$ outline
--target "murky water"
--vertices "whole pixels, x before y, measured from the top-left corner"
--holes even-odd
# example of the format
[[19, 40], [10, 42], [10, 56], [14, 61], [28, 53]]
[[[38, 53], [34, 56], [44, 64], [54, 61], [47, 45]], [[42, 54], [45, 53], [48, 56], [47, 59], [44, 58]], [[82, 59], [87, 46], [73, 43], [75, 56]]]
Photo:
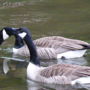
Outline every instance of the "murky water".
[[[31, 30], [33, 38], [34, 39], [41, 37], [55, 35], [60, 35], [65, 37], [79, 39], [89, 42], [90, 35], [90, 0], [0, 0], [0, 28], [1, 30], [4, 26], [17, 27], [27, 27]], [[27, 60], [27, 58], [21, 57], [13, 57], [12, 52], [11, 54], [11, 49], [13, 46], [14, 38], [11, 38], [4, 42], [2, 46], [0, 46], [0, 90], [85, 90], [84, 88], [80, 89], [76, 89], [75, 87], [58, 85], [52, 86], [54, 85], [44, 85], [40, 83], [31, 82], [27, 82], [26, 77], [26, 67], [28, 63], [29, 62], [16, 60], [19, 59]], [[58, 60], [42, 60], [41, 63], [44, 66], [53, 65], [51, 64], [60, 63], [66, 63], [82, 65], [90, 65], [90, 52], [89, 50], [86, 54], [86, 57], [84, 57], [76, 59], [64, 60], [66, 61]], [[10, 69], [10, 71], [6, 75], [2, 72], [4, 71], [3, 66], [4, 62], [6, 62], [8, 58], [8, 65]], [[87, 88], [89, 90], [90, 88], [89, 89]]]

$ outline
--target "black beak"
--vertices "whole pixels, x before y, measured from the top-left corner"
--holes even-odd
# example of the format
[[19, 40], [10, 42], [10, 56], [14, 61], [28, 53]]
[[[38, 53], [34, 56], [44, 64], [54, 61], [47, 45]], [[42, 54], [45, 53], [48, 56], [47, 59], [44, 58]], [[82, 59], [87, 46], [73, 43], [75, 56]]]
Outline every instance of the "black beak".
[[2, 44], [4, 40], [3, 41], [2, 31], [0, 31], [0, 46]]

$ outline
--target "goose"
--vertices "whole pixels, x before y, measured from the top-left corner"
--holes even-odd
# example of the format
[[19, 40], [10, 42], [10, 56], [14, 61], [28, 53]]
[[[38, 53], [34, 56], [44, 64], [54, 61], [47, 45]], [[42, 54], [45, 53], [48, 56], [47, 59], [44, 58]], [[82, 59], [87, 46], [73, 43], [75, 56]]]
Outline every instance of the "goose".
[[[82, 57], [84, 55], [88, 48], [89, 50], [90, 48], [90, 44], [86, 42], [79, 40], [74, 39], [70, 39], [59, 36], [48, 36], [50, 37], [45, 37], [34, 40], [34, 44], [36, 45], [37, 52], [40, 59], [58, 59], [62, 58], [66, 59], [75, 58]], [[23, 42], [16, 34], [15, 39], [16, 37], [15, 44], [13, 50], [13, 54], [15, 55], [19, 55], [28, 57], [30, 54], [29, 55], [29, 51], [26, 44], [25, 46]], [[10, 35], [8, 34], [16, 30], [18, 30], [19, 32], [20, 28], [14, 28], [6, 27], [2, 29], [3, 32], [3, 37], [4, 35], [3, 39], [6, 40], [8, 35], [9, 38]], [[0, 37], [1, 41], [2, 40], [1, 42], [3, 42], [2, 37]], [[2, 32], [0, 32], [1, 33], [2, 35]]]
[[30, 58], [29, 63], [27, 67], [27, 78], [28, 80], [32, 80], [36, 82], [40, 82], [50, 84], [67, 84], [74, 85], [78, 83], [81, 84], [85, 84], [89, 83], [90, 85], [90, 67], [86, 66], [82, 66], [69, 64], [56, 64], [46, 67], [40, 66], [40, 60], [37, 54], [37, 50], [35, 44], [33, 42], [31, 34], [27, 28], [23, 28], [18, 32], [18, 36], [19, 36], [23, 39], [27, 46], [30, 53]]

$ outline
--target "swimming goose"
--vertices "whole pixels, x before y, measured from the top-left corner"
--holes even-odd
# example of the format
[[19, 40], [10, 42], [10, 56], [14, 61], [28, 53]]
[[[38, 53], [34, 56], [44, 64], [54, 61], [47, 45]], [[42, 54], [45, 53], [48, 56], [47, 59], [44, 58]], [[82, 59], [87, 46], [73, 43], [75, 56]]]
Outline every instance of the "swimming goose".
[[29, 50], [30, 54], [30, 59], [29, 63], [27, 67], [27, 76], [28, 80], [32, 80], [38, 82], [46, 83], [55, 84], [66, 84], [75, 85], [76, 83], [83, 84], [90, 83], [90, 67], [85, 66], [81, 66], [68, 64], [57, 64], [50, 66], [46, 67], [42, 67], [40, 66], [40, 62], [39, 58], [37, 54], [36, 48], [33, 42], [31, 35], [28, 30], [27, 28], [22, 28], [19, 32], [18, 34], [25, 42]]
[[[88, 49], [90, 49], [90, 44], [86, 42], [80, 40], [70, 39], [59, 36], [48, 36], [50, 37], [45, 37], [34, 40], [34, 44], [36, 45], [37, 52], [40, 59], [51, 59], [66, 58], [66, 59], [73, 58], [82, 57], [85, 53], [87, 50]], [[27, 45], [24, 45], [22, 40], [17, 36], [16, 35], [15, 46], [13, 49], [13, 53], [19, 55], [23, 56], [27, 56], [27, 58], [30, 54], [29, 53], [29, 49], [28, 51]], [[7, 32], [8, 30], [8, 32], [12, 32], [14, 30], [18, 30], [18, 31], [22, 28], [4, 28], [3, 30]], [[11, 29], [11, 31], [9, 30], [7, 29]]]

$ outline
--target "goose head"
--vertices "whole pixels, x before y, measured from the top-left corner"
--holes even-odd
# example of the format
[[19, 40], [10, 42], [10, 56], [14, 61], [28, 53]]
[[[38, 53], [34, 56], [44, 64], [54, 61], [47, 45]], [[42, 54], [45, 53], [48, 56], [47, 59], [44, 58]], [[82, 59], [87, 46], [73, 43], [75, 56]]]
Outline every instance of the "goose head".
[[0, 45], [7, 39], [11, 36], [14, 36], [15, 38], [15, 46], [13, 47], [18, 48], [19, 48], [23, 46], [24, 44], [23, 40], [17, 35], [19, 34], [17, 34], [20, 28], [14, 28], [8, 27], [4, 27], [0, 32]]

